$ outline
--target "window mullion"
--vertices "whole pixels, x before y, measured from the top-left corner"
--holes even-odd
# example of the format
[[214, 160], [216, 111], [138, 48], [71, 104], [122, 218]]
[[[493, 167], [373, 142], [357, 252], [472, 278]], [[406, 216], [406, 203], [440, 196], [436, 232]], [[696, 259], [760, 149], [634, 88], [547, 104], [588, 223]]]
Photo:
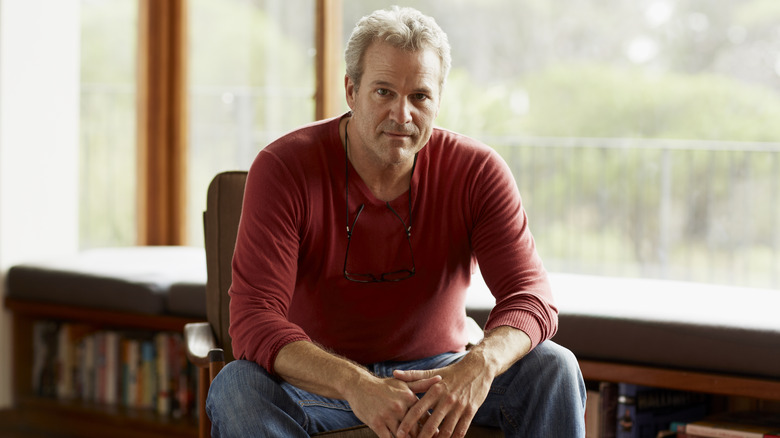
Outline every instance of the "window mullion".
[[340, 90], [343, 90], [343, 73], [340, 62], [342, 22], [342, 0], [316, 0], [317, 11], [316, 16], [316, 77], [315, 118], [318, 120], [338, 115], [341, 109]]
[[143, 245], [184, 245], [186, 233], [185, 209], [186, 165], [186, 68], [185, 54], [186, 48], [186, 0], [139, 0], [138, 88], [138, 164], [138, 244]]

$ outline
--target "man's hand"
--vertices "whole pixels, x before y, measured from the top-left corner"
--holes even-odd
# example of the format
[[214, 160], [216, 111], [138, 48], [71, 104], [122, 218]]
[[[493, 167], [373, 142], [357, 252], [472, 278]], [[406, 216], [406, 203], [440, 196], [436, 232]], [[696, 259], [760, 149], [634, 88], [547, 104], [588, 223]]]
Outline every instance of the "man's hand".
[[[415, 437], [424, 438], [436, 436], [441, 437], [464, 437], [475, 414], [486, 398], [493, 379], [476, 361], [465, 359], [442, 369], [423, 371], [419, 370], [403, 371], [398, 370], [393, 374], [396, 378], [409, 384], [427, 379], [432, 375], [441, 375], [441, 382], [434, 384], [418, 402], [411, 407], [395, 433], [396, 438]], [[432, 411], [429, 418], [424, 418]]]
[[347, 400], [358, 418], [367, 425], [381, 438], [392, 438], [411, 406], [418, 402], [416, 394], [426, 392], [434, 385], [441, 381], [441, 377], [434, 374], [410, 382], [406, 382], [390, 378], [382, 379], [370, 373], [366, 368], [324, 350], [311, 342], [305, 341], [297, 341], [284, 346], [277, 355], [275, 366], [276, 373], [288, 382], [304, 390], [327, 397]]
[[[390, 378], [384, 379], [368, 376], [355, 383], [353, 391], [349, 391], [347, 398], [356, 416], [367, 425], [381, 438], [393, 438], [402, 421], [406, 417], [409, 409], [419, 401], [415, 394], [429, 391], [431, 387], [441, 381], [441, 376], [430, 373], [426, 377], [407, 382]], [[409, 436], [416, 436], [416, 428]]]
[[433, 385], [420, 400], [411, 407], [395, 433], [396, 438], [416, 437], [421, 438], [430, 438], [435, 436], [441, 438], [464, 437], [477, 411], [486, 399], [494, 378], [505, 371], [514, 363], [530, 351], [532, 341], [524, 332], [507, 326], [502, 326], [488, 333], [480, 344], [474, 347], [461, 361], [440, 369], [424, 371], [417, 370], [407, 371], [394, 371], [394, 377], [411, 385], [418, 381], [424, 381], [435, 375], [441, 376], [441, 381]]

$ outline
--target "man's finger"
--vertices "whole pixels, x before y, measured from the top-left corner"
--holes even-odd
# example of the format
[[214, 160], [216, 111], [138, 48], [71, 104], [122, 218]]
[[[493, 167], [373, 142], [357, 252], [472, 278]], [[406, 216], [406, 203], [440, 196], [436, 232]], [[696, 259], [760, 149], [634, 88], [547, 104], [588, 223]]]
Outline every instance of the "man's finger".
[[418, 436], [419, 432], [431, 416], [426, 407], [420, 400], [419, 402], [409, 410], [404, 418], [401, 422], [396, 432], [396, 437], [401, 438]]
[[426, 379], [430, 378], [436, 374], [434, 370], [394, 370], [393, 374], [396, 379], [408, 382]]
[[417, 394], [426, 392], [434, 385], [442, 380], [441, 376], [436, 375], [425, 379], [419, 380], [409, 381], [405, 382], [411, 391]]

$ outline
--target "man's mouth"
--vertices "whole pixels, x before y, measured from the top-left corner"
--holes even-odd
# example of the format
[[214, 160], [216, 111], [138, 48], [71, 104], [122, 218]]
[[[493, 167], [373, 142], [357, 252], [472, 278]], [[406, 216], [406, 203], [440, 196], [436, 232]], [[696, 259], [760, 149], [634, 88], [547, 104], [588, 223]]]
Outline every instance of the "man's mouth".
[[409, 137], [413, 136], [413, 133], [397, 132], [391, 132], [385, 131], [385, 135], [387, 135], [391, 137], [399, 137], [397, 138], [404, 137]]

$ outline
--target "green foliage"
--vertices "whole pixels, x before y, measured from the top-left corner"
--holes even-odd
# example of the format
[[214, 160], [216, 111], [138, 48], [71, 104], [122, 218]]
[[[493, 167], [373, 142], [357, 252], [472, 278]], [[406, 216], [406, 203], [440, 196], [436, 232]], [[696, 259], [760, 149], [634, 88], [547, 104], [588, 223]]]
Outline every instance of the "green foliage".
[[772, 122], [780, 119], [780, 93], [762, 86], [746, 84], [727, 77], [708, 74], [687, 75], [674, 73], [654, 74], [638, 69], [622, 69], [598, 65], [569, 65], [563, 64], [531, 76], [522, 83], [530, 96], [530, 111], [524, 125], [526, 135], [564, 137], [672, 138], [679, 139], [754, 141], [780, 141], [780, 124]]
[[[778, 286], [775, 272], [780, 271], [780, 152], [780, 99], [777, 28], [780, 5], [776, 0], [745, 0], [714, 5], [707, 0], [686, 0], [642, 2], [602, 1], [559, 3], [542, 0], [492, 0], [483, 2], [414, 0], [406, 3], [436, 17], [452, 41], [454, 66], [444, 91], [438, 125], [487, 141], [508, 161], [519, 184], [541, 254], [552, 269], [613, 275], [635, 275]], [[200, 240], [199, 220], [208, 180], [219, 170], [247, 167], [260, 148], [284, 132], [313, 118], [313, 1], [191, 0], [188, 4], [190, 105], [189, 217], [194, 244]], [[133, 244], [135, 164], [135, 0], [91, 1], [82, 1], [82, 167], [82, 245]], [[351, 24], [368, 12], [393, 4], [384, 0], [344, 0], [344, 38], [349, 35]], [[626, 50], [636, 38], [652, 41], [658, 56], [632, 61]], [[649, 20], [651, 6], [671, 8]], [[749, 273], [750, 278], [734, 280], [733, 267]]]
[[136, 177], [136, 95], [137, 0], [113, 0], [109, 1], [83, 1], [81, 7], [81, 36], [80, 157], [80, 174], [79, 224], [80, 246], [84, 248], [136, 244], [136, 201], [135, 193]]
[[251, 2], [230, 2], [227, 6], [225, 0], [193, 0], [190, 7], [193, 12], [190, 16], [190, 67], [191, 83], [201, 87], [235, 85], [250, 87], [260, 87], [277, 85], [277, 75], [287, 87], [313, 82], [313, 71], [308, 64], [307, 48], [289, 38], [276, 20]]
[[83, 1], [81, 7], [81, 83], [120, 84], [134, 88], [136, 77], [137, 23], [138, 0], [114, 0], [110, 1]]

